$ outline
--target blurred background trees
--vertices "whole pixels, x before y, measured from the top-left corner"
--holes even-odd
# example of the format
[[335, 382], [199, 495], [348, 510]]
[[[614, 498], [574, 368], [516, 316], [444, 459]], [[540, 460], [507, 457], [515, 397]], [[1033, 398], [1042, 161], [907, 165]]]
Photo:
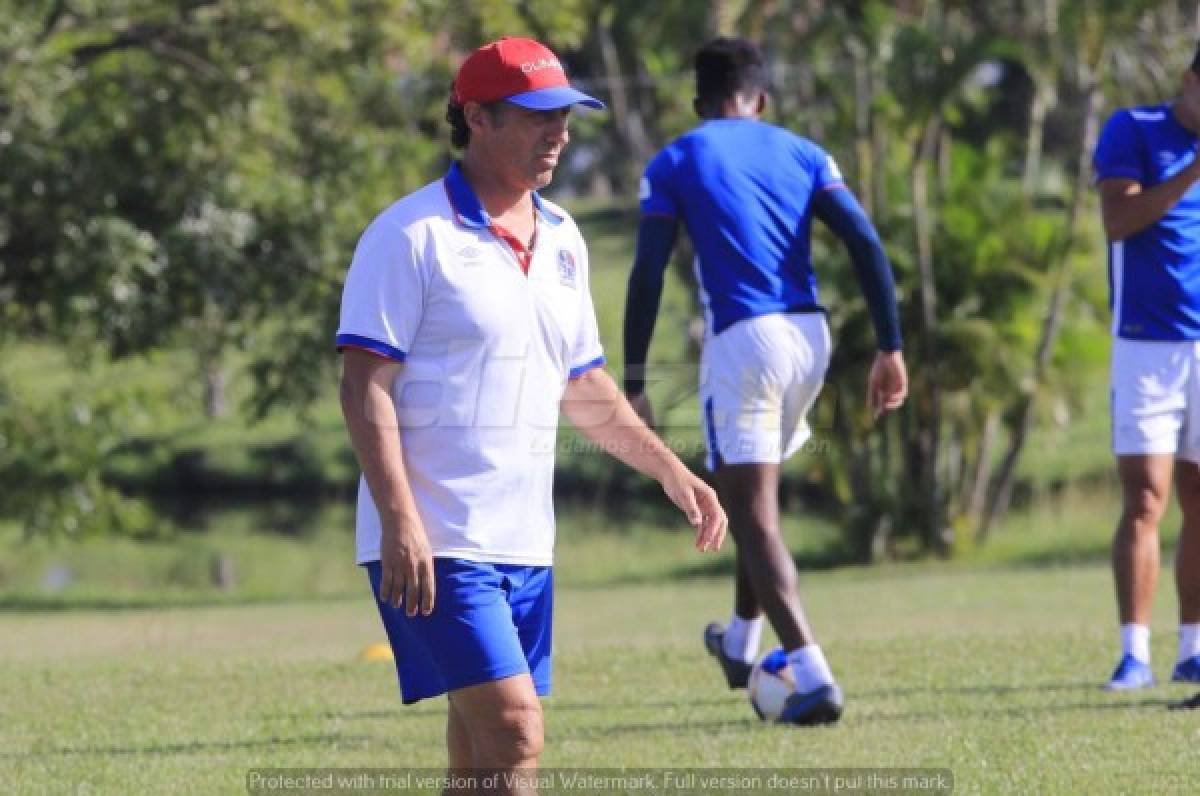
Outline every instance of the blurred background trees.
[[[813, 419], [829, 455], [807, 456], [789, 471], [799, 490], [842, 518], [848, 548], [860, 559], [925, 552], [948, 553], [982, 539], [1023, 491], [1022, 467], [1042, 428], [1067, 425], [1104, 383], [1108, 343], [1104, 253], [1088, 171], [1098, 126], [1114, 107], [1169, 99], [1198, 39], [1195, 3], [1064, 0], [845, 2], [742, 0], [635, 2], [628, 0], [488, 0], [467, 4], [412, 0], [318, 2], [110, 0], [0, 1], [0, 358], [24, 357], [25, 369], [0, 368], [0, 511], [36, 534], [153, 533], [157, 522], [110, 463], [156, 434], [140, 388], [104, 377], [110, 363], [150, 357], [202, 416], [257, 418], [303, 413], [332, 388], [337, 363], [330, 346], [344, 272], [358, 234], [380, 208], [442, 173], [451, 156], [442, 115], [454, 65], [478, 43], [507, 33], [537, 36], [558, 50], [576, 82], [609, 102], [607, 115], [580, 115], [552, 193], [594, 223], [597, 268], [613, 272], [598, 296], [610, 359], [619, 356], [617, 325], [636, 214], [635, 184], [643, 164], [657, 148], [692, 125], [690, 56], [716, 32], [750, 36], [769, 54], [775, 86], [769, 120], [813, 138], [833, 152], [878, 226], [897, 272], [913, 390], [899, 414], [871, 428], [861, 398], [872, 345], [869, 320], [841, 246], [820, 234], [815, 256], [838, 347], [828, 387]], [[564, 484], [618, 503], [626, 484], [563, 456]], [[653, 356], [671, 364], [695, 356], [686, 302], [677, 325], [661, 325]], [[38, 399], [23, 388], [30, 356], [55, 387]], [[669, 433], [685, 434], [692, 417], [684, 402], [667, 417]], [[235, 374], [246, 386], [229, 395]]]

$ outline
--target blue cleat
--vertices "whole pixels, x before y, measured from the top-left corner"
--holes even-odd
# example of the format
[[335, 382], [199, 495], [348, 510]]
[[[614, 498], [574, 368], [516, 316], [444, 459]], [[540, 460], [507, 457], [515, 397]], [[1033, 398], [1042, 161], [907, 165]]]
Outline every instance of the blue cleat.
[[1105, 690], [1114, 691], [1133, 690], [1153, 686], [1156, 682], [1149, 664], [1141, 661], [1131, 655], [1125, 654], [1122, 658], [1115, 669], [1109, 682], [1104, 686]]
[[1177, 662], [1174, 667], [1171, 678], [1171, 682], [1200, 683], [1200, 655], [1196, 655], [1183, 661]]
[[844, 707], [844, 699], [840, 688], [835, 684], [829, 684], [806, 693], [795, 693], [789, 696], [778, 719], [778, 723], [788, 723], [800, 726], [811, 726], [836, 723], [840, 718]]
[[746, 688], [753, 664], [737, 660], [729, 656], [725, 652], [723, 644], [725, 630], [718, 622], [712, 622], [705, 629], [703, 638], [705, 647], [709, 654], [716, 658], [721, 667], [730, 689]]

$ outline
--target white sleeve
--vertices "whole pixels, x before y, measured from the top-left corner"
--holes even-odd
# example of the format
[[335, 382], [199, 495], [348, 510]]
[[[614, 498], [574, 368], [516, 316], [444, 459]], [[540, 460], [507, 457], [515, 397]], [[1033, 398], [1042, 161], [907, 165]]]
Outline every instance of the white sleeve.
[[569, 379], [577, 378], [593, 368], [601, 366], [605, 363], [604, 353], [600, 338], [590, 287], [590, 273], [586, 247], [581, 241], [577, 251], [580, 255], [581, 267], [581, 282], [578, 332], [570, 353], [570, 366]]
[[411, 346], [423, 314], [425, 295], [425, 273], [412, 241], [403, 230], [378, 218], [365, 231], [358, 244], [344, 285], [336, 344], [339, 351], [348, 347], [364, 349], [398, 361], [404, 361]]

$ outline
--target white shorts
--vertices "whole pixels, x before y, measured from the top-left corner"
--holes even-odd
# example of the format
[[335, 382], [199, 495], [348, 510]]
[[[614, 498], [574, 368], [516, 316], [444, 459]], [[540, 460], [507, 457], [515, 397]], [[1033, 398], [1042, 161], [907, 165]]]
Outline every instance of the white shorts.
[[780, 463], [792, 455], [812, 436], [806, 418], [821, 389], [830, 358], [831, 343], [825, 316], [821, 313], [772, 314], [739, 321], [705, 343], [701, 361], [699, 397], [710, 471], [724, 464]]
[[1114, 338], [1112, 352], [1111, 385], [1112, 444], [1115, 455], [1156, 454], [1173, 454], [1184, 459], [1200, 462], [1200, 341], [1139, 341]]

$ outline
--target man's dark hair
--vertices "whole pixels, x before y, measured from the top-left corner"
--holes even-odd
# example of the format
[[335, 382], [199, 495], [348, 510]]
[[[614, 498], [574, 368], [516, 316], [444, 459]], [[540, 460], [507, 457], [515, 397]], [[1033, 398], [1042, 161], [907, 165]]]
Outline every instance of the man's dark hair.
[[[470, 129], [466, 119], [463, 106], [450, 100], [447, 105], [445, 117], [451, 128], [451, 143], [454, 148], [465, 149], [470, 141]], [[490, 114], [493, 120], [498, 117], [503, 101], [482, 104], [483, 108]]]
[[466, 149], [470, 139], [470, 130], [466, 120], [463, 106], [452, 101], [448, 101], [445, 117], [451, 128], [451, 145], [457, 149]]
[[746, 39], [729, 37], [719, 37], [708, 42], [698, 50], [694, 58], [694, 66], [696, 78], [696, 99], [701, 104], [720, 103], [740, 93], [749, 93], [768, 90], [769, 80], [763, 55], [756, 45]]

